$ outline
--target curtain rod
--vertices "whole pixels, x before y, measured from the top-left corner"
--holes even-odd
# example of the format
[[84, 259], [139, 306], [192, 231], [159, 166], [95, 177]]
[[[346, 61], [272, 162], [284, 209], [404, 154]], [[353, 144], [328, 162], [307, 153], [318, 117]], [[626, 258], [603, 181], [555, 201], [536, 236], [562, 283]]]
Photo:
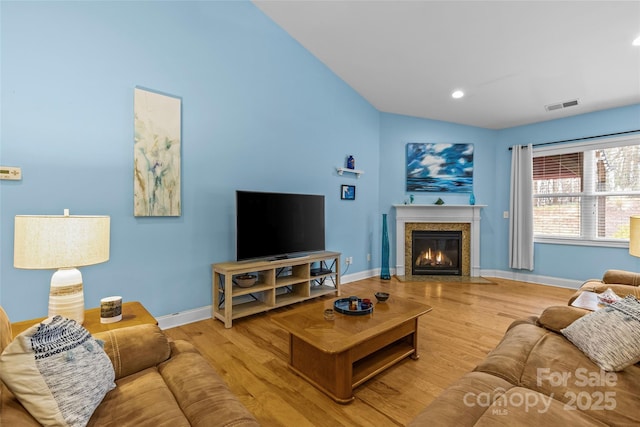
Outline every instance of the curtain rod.
[[[606, 137], [615, 136], [633, 133], [640, 132], [640, 129], [633, 130], [606, 134], [578, 138], [562, 140], [533, 144], [532, 143], [532, 147], [548, 145], [576, 141], [592, 139]], [[513, 147], [509, 147], [508, 150], [511, 151]], [[525, 149], [528, 146], [524, 146]]]

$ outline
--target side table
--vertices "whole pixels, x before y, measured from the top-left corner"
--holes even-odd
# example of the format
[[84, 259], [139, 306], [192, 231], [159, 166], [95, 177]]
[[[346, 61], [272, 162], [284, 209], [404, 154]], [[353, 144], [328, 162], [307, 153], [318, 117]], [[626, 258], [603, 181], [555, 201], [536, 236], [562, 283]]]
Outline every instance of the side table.
[[[91, 334], [116, 329], [142, 324], [158, 324], [156, 319], [148, 312], [140, 302], [123, 302], [122, 307], [122, 320], [118, 322], [104, 324], [100, 322], [100, 307], [85, 310], [85, 317], [83, 325]], [[25, 330], [47, 318], [45, 317], [12, 323], [12, 332], [14, 337]]]

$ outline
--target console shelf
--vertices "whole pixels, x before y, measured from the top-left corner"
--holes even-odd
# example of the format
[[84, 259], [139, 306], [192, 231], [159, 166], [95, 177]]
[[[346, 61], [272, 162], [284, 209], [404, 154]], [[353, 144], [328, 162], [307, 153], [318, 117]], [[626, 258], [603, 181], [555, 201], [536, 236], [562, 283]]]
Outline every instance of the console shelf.
[[[320, 296], [332, 294], [340, 297], [340, 252], [319, 252], [302, 257], [289, 259], [230, 262], [212, 264], [212, 288], [213, 298], [212, 317], [223, 322], [226, 328], [232, 328], [232, 320], [281, 307]], [[251, 287], [239, 287], [233, 283], [233, 277], [243, 274], [252, 274], [257, 276], [257, 282]], [[313, 275], [312, 271], [321, 271], [322, 274]]]

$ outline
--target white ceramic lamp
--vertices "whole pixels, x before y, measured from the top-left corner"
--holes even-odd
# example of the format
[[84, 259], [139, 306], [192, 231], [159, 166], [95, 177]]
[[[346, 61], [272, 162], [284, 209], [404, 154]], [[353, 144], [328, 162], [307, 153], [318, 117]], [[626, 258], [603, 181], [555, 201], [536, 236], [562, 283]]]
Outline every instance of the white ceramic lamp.
[[24, 269], [57, 269], [51, 279], [48, 316], [60, 315], [84, 323], [84, 300], [82, 276], [77, 267], [101, 263], [109, 260], [110, 233], [110, 216], [70, 216], [66, 208], [63, 216], [41, 216], [19, 215], [15, 216], [14, 255], [14, 267]]

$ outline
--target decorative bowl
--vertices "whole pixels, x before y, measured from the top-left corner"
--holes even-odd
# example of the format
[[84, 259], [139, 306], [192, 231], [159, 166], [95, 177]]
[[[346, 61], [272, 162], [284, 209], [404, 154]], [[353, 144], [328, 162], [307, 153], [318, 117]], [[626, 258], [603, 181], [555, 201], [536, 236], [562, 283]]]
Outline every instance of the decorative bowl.
[[247, 274], [243, 274], [235, 277], [235, 283], [240, 287], [245, 288], [253, 286], [256, 282], [257, 278], [255, 275]]
[[375, 296], [378, 301], [378, 302], [382, 302], [386, 301], [389, 297], [389, 293], [383, 292], [377, 292], [376, 291]]

